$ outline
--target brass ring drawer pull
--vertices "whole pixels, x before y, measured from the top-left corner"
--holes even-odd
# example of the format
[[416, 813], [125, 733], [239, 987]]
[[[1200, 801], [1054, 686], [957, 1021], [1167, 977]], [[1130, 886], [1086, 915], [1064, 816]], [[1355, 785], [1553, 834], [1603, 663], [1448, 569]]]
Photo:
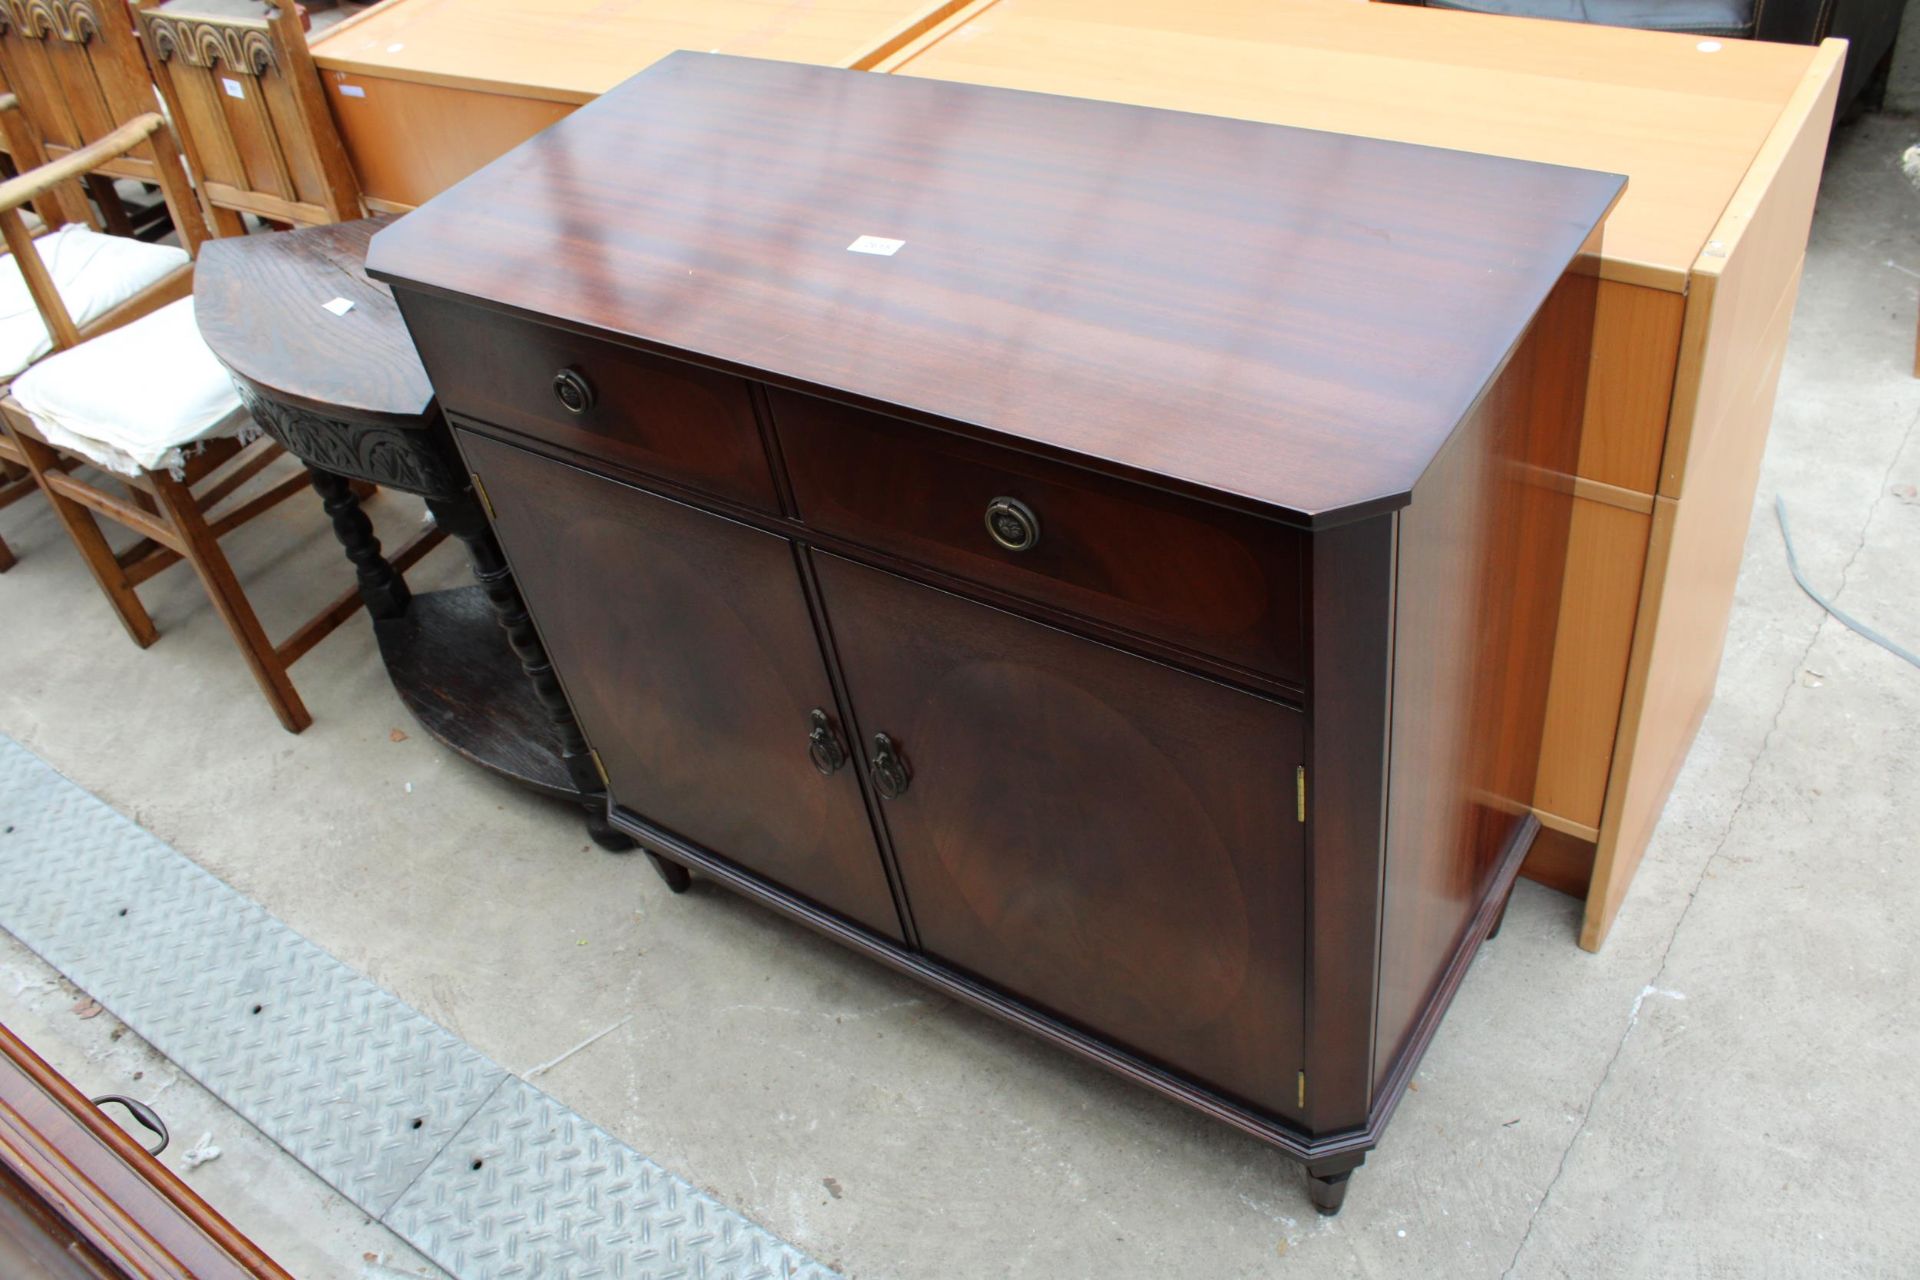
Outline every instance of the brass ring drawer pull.
[[1031, 508], [1014, 498], [1002, 496], [993, 499], [986, 508], [985, 523], [990, 536], [997, 545], [1008, 551], [1021, 552], [1031, 550], [1039, 541], [1040, 529], [1038, 518]]
[[559, 371], [553, 376], [552, 387], [555, 395], [565, 409], [576, 415], [585, 413], [594, 404], [595, 394], [590, 383], [576, 369], [568, 368]]
[[873, 756], [868, 764], [875, 789], [882, 798], [890, 801], [898, 799], [907, 791], [911, 778], [897, 747], [886, 733], [877, 733], [873, 740]]
[[847, 762], [847, 752], [833, 728], [829, 717], [824, 710], [816, 708], [811, 711], [808, 755], [815, 768], [823, 775], [830, 776], [836, 772]]

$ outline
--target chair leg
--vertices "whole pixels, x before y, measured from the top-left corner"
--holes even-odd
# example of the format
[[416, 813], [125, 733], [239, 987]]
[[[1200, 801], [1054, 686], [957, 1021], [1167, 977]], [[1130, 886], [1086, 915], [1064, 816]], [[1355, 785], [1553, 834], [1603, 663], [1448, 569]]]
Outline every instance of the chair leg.
[[60, 469], [60, 459], [53, 449], [35, 438], [14, 430], [10, 422], [0, 424], [25, 459], [28, 467], [131, 638], [141, 649], [151, 646], [158, 637], [157, 630], [89, 509], [48, 485], [45, 474]]
[[222, 207], [209, 206], [208, 210], [213, 228], [214, 235], [221, 238], [247, 235], [244, 217], [236, 211]]
[[283, 726], [290, 732], [299, 733], [311, 724], [311, 718], [293, 685], [286, 666], [266, 634], [216, 538], [187, 486], [164, 472], [148, 472], [154, 494], [168, 520], [180, 534], [186, 549], [186, 556], [242, 652], [256, 680]]
[[0, 573], [4, 573], [16, 564], [17, 560], [5, 541], [4, 537], [0, 537]]

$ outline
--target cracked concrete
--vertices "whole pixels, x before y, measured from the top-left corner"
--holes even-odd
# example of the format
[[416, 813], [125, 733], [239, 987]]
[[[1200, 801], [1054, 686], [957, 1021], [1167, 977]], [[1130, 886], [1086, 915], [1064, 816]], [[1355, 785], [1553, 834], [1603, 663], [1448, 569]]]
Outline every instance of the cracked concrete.
[[[1848, 608], [1909, 643], [1920, 638], [1920, 503], [1899, 487], [1920, 483], [1920, 383], [1911, 378], [1920, 203], [1896, 168], [1920, 124], [1873, 116], [1844, 131], [1829, 165], [1717, 695], [1606, 950], [1577, 951], [1578, 904], [1523, 883], [1500, 936], [1477, 961], [1385, 1138], [1333, 1221], [1313, 1215], [1297, 1170], [1269, 1150], [934, 995], [709, 886], [672, 899], [643, 862], [590, 848], [570, 811], [490, 781], [416, 731], [391, 695], [364, 627], [343, 628], [294, 672], [318, 721], [298, 740], [275, 727], [196, 585], [172, 571], [144, 589], [164, 638], [145, 654], [129, 648], [43, 505], [0, 513], [21, 565], [0, 582], [0, 726], [320, 943], [516, 1071], [549, 1062], [542, 1088], [764, 1224], [855, 1276], [1888, 1276], [1912, 1274], [1920, 1246], [1920, 1145], [1904, 1071], [1920, 1054], [1920, 948], [1911, 925], [1920, 896], [1920, 673], [1830, 621], [1788, 577], [1770, 503], [1787, 495], [1804, 570]], [[344, 568], [314, 512], [290, 503], [234, 544], [238, 567], [276, 631], [296, 620], [313, 581], [341, 582]], [[355, 1274], [316, 1225], [301, 1275]], [[417, 506], [384, 495], [373, 508], [390, 540], [417, 519]], [[416, 571], [421, 589], [461, 581], [459, 560], [442, 551]], [[241, 1198], [221, 1206], [250, 1228], [258, 1208]], [[20, 1017], [19, 999], [0, 988], [0, 1019]]]

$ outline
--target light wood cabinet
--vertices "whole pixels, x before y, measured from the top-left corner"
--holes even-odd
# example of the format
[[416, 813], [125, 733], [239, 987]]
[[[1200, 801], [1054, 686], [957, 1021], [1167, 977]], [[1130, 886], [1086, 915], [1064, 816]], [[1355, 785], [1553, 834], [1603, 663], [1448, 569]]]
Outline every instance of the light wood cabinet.
[[681, 48], [861, 69], [871, 65], [961, 7], [962, 0], [542, 0], [386, 0], [330, 28], [312, 43], [311, 53], [368, 207], [400, 212], [421, 203], [666, 55]]

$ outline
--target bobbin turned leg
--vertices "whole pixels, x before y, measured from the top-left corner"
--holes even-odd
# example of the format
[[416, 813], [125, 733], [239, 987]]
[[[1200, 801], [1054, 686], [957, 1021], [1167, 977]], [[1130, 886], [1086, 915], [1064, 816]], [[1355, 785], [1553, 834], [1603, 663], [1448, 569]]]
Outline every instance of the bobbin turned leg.
[[405, 616], [411, 597], [405, 580], [385, 557], [372, 523], [360, 507], [360, 497], [349, 479], [318, 467], [308, 467], [310, 485], [322, 499], [323, 509], [329, 518], [337, 540], [355, 569], [358, 589], [369, 615], [377, 621]]
[[1310, 1196], [1317, 1211], [1324, 1216], [1337, 1215], [1342, 1207], [1351, 1175], [1364, 1161], [1364, 1153], [1312, 1163], [1306, 1167]]
[[[452, 498], [428, 498], [427, 504], [437, 522], [466, 546], [477, 582], [481, 585], [510, 644], [546, 713], [559, 745], [561, 760], [580, 795], [591, 840], [612, 853], [633, 850], [636, 842], [611, 826], [607, 813], [608, 798], [604, 780], [576, 720], [500, 548], [475, 494], [469, 489]], [[675, 879], [663, 869], [661, 873], [672, 888]]]

